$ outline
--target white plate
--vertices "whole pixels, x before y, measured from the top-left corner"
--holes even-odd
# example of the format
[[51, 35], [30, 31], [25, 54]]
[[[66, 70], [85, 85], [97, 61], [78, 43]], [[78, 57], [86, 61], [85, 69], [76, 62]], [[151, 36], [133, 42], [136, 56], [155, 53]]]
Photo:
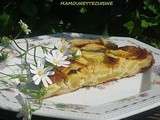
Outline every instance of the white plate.
[[[150, 109], [156, 107], [160, 105], [160, 84], [159, 86], [160, 80], [160, 76], [157, 74], [160, 74], [160, 50], [159, 50], [144, 43], [138, 41], [132, 38], [124, 37], [110, 37], [109, 39], [113, 42], [120, 46], [129, 45], [139, 46], [140, 47], [145, 48], [149, 51], [154, 55], [155, 63], [152, 68], [144, 73], [140, 73], [132, 77], [126, 78], [120, 80], [109, 82], [105, 84], [94, 87], [89, 88], [84, 88], [71, 93], [54, 97], [44, 100], [43, 104], [40, 110], [37, 110], [34, 114], [42, 116], [61, 118], [71, 119], [88, 120], [114, 120], [124, 118]], [[60, 34], [56, 34], [53, 36], [41, 36], [30, 38], [30, 44], [40, 44], [52, 46], [52, 41], [55, 39], [61, 39], [58, 37], [65, 37], [69, 39], [73, 37], [88, 38], [94, 38], [100, 36], [93, 35], [73, 33], [64, 33]], [[20, 106], [17, 101], [14, 97], [15, 93], [7, 91], [0, 91], [0, 107], [4, 109], [15, 111], [19, 110]], [[8, 68], [1, 64], [0, 69], [1, 72], [8, 72], [17, 73], [19, 72], [18, 68], [12, 66]], [[12, 65], [16, 64], [20, 62], [19, 58], [17, 58], [13, 55], [4, 63], [7, 64]], [[19, 45], [25, 48], [24, 39], [19, 39]], [[41, 49], [37, 50], [41, 58]], [[32, 55], [32, 51], [30, 54]]]

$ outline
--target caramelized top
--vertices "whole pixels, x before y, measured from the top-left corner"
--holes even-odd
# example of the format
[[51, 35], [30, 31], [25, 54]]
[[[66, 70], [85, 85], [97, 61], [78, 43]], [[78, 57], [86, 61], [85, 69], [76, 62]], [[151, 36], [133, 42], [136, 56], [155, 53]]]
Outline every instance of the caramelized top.
[[135, 56], [135, 59], [145, 59], [150, 53], [145, 49], [140, 48], [140, 47], [129, 46], [126, 46], [118, 48], [129, 53], [131, 54], [129, 55]]
[[62, 72], [60, 71], [56, 71], [54, 75], [50, 76], [50, 78], [53, 82], [57, 82], [61, 80], [66, 79], [67, 76]]
[[110, 56], [106, 56], [104, 60], [104, 64], [105, 62], [108, 66], [112, 67], [118, 64], [119, 62], [119, 58], [115, 58]]

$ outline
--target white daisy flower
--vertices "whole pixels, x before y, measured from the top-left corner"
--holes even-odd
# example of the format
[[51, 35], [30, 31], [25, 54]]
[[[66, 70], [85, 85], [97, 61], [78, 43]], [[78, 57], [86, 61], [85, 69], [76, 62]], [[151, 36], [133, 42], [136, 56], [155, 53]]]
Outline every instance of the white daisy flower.
[[21, 28], [24, 33], [28, 35], [30, 32], [31, 34], [31, 30], [27, 27], [29, 26], [21, 20], [17, 23], [19, 23]]
[[68, 56], [64, 55], [63, 53], [58, 50], [52, 50], [51, 53], [46, 54], [46, 61], [47, 61], [52, 64], [59, 67], [61, 66], [65, 67], [69, 67], [68, 66], [70, 63], [70, 61], [67, 61]]
[[43, 85], [46, 87], [48, 87], [48, 84], [52, 84], [52, 82], [48, 76], [50, 75], [54, 75], [55, 72], [50, 70], [53, 68], [49, 67], [44, 68], [46, 67], [44, 67], [44, 63], [39, 61], [37, 62], [37, 66], [35, 66], [31, 64], [30, 67], [31, 68], [30, 71], [33, 75], [34, 73], [34, 76], [32, 78], [35, 84], [35, 85], [39, 85], [42, 80]]
[[70, 46], [69, 42], [65, 41], [67, 40], [61, 39], [62, 40], [55, 39], [53, 44], [54, 44], [55, 47], [61, 52], [65, 54], [66, 52], [67, 54], [68, 49]]

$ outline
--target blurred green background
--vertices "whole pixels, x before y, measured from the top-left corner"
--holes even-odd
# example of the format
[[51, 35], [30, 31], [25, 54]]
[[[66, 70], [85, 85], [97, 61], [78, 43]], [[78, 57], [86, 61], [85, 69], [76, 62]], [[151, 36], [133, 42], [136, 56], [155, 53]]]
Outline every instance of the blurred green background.
[[136, 38], [142, 41], [152, 45], [155, 47], [160, 48], [160, 0], [143, 0], [145, 1], [139, 0], [114, 0], [112, 6], [60, 6], [60, 0], [0, 0], [0, 37], [4, 36], [15, 35], [19, 29], [17, 23], [21, 19], [29, 25], [32, 31], [31, 36], [41, 35], [46, 34], [51, 34], [57, 32], [72, 32], [87, 33], [104, 35], [115, 36], [128, 36]]

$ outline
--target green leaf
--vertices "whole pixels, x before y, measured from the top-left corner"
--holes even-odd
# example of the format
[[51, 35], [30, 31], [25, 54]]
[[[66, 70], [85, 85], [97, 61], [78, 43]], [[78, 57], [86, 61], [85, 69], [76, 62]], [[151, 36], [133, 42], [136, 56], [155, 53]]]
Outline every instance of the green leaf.
[[131, 34], [133, 30], [135, 25], [133, 21], [129, 21], [123, 25], [126, 29], [127, 27], [127, 29], [129, 32], [129, 34]]
[[0, 62], [1, 62], [7, 59], [8, 55], [8, 53], [3, 51], [0, 51]]
[[148, 10], [155, 14], [159, 15], [159, 13], [160, 7], [158, 2], [156, 3], [154, 3], [150, 0], [145, 0], [144, 3], [144, 8], [143, 6], [144, 10]]
[[157, 23], [153, 23], [145, 20], [141, 20], [141, 27], [144, 28], [153, 27], [151, 26], [159, 25]]
[[11, 39], [5, 36], [4, 36], [0, 38], [0, 46], [7, 47], [10, 45], [11, 41]]

